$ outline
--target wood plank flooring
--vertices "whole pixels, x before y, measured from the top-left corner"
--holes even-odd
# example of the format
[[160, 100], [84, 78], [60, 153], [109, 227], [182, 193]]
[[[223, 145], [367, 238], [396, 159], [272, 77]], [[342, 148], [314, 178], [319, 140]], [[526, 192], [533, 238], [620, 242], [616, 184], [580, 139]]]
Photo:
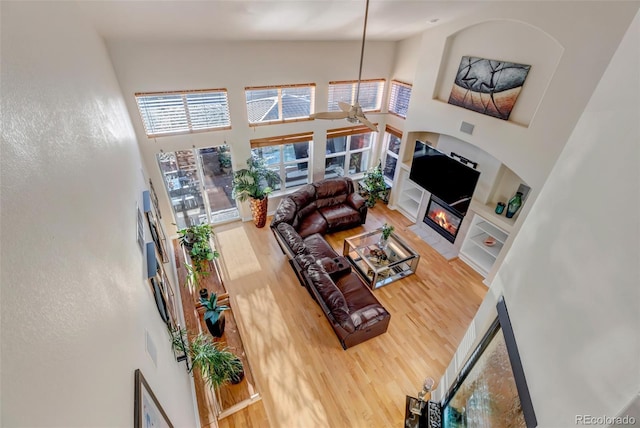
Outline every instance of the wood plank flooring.
[[439, 380], [487, 291], [481, 276], [458, 259], [449, 262], [408, 229], [412, 223], [402, 215], [379, 203], [369, 213], [365, 226], [326, 236], [329, 243], [341, 254], [344, 238], [382, 226], [385, 221], [395, 226], [395, 232], [421, 255], [417, 273], [374, 291], [376, 296], [392, 315], [388, 333], [344, 351], [324, 315], [298, 280], [268, 227], [257, 229], [252, 222], [227, 224], [214, 228], [222, 257], [222, 275], [238, 320], [238, 324], [262, 400], [218, 422], [220, 428], [243, 427], [350, 427], [403, 427], [405, 395], [416, 395], [427, 375]]

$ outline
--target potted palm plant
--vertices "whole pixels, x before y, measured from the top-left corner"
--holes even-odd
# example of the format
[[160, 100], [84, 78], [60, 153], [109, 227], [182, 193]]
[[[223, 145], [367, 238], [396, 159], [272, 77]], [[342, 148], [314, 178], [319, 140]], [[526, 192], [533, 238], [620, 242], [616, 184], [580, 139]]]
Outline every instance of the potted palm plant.
[[224, 312], [230, 308], [225, 305], [218, 305], [218, 297], [216, 293], [211, 293], [209, 297], [201, 297], [200, 302], [205, 309], [204, 317], [205, 323], [210, 333], [215, 337], [220, 337], [224, 334], [225, 321]]
[[249, 198], [254, 224], [259, 228], [264, 227], [266, 223], [268, 196], [276, 185], [281, 181], [279, 175], [274, 171], [266, 167], [264, 160], [253, 154], [247, 161], [247, 168], [234, 172], [232, 187], [232, 191], [233, 197], [244, 203]]
[[242, 362], [239, 357], [232, 352], [226, 347], [201, 333], [188, 340], [186, 330], [174, 328], [170, 331], [172, 339], [172, 346], [175, 351], [183, 355], [187, 355], [192, 364], [188, 367], [189, 372], [197, 369], [206, 383], [213, 389], [229, 383], [238, 383], [244, 378], [244, 370]]

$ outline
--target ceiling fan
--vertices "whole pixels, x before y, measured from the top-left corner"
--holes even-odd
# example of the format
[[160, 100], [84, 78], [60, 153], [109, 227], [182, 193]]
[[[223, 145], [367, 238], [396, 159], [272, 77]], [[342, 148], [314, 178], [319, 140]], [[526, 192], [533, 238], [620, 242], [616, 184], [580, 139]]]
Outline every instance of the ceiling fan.
[[342, 111], [330, 112], [320, 112], [310, 115], [311, 118], [318, 119], [327, 119], [331, 120], [340, 119], [345, 119], [352, 123], [360, 123], [366, 126], [375, 132], [378, 132], [377, 126], [371, 122], [366, 118], [358, 101], [361, 81], [364, 54], [368, 14], [369, 0], [366, 1], [364, 24], [360, 57], [359, 72], [355, 100], [353, 105], [340, 101], [337, 103]]

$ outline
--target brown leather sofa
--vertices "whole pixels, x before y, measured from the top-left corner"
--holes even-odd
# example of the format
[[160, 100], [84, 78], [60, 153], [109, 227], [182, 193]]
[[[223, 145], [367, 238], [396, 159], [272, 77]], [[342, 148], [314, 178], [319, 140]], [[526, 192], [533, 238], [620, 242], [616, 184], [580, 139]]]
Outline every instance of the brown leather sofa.
[[366, 220], [367, 208], [362, 197], [353, 192], [353, 184], [349, 178], [326, 179], [309, 185], [282, 199], [273, 217], [271, 228], [278, 242], [302, 284], [322, 309], [344, 349], [348, 348], [386, 332], [391, 316], [379, 302], [365, 282], [351, 269], [349, 262], [334, 251], [324, 238], [323, 233], [358, 226]]

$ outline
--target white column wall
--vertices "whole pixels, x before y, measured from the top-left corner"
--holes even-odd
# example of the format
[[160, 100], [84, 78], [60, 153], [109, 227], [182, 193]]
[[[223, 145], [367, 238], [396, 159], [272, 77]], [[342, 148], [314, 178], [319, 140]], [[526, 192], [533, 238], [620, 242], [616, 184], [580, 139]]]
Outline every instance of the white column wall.
[[[136, 242], [136, 204], [142, 207], [141, 194], [147, 183], [136, 137], [104, 43], [82, 17], [75, 2], [2, 2], [2, 84], [1, 303], [1, 406], [3, 427], [133, 427], [134, 401], [134, 370], [140, 369], [175, 426], [197, 427], [190, 378], [183, 363], [176, 362], [170, 347], [169, 336], [157, 310], [146, 276], [144, 257]], [[146, 334], [157, 353], [157, 366], [146, 352]]]

